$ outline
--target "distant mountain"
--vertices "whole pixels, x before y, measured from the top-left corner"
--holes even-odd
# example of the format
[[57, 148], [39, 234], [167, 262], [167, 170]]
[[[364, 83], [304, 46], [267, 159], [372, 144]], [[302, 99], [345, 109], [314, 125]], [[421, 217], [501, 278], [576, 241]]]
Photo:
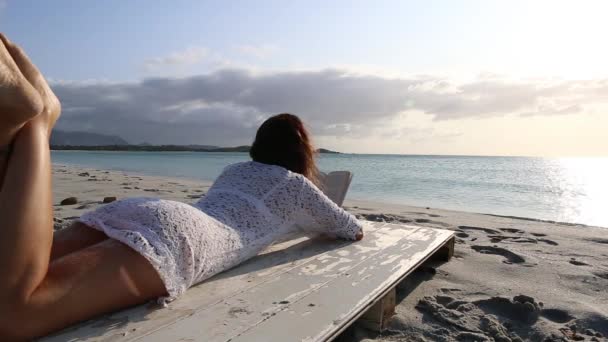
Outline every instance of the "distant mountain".
[[213, 146], [212, 148], [194, 147], [190, 145], [185, 146], [183, 145], [52, 145], [52, 150], [77, 150], [100, 151], [131, 151], [154, 152], [249, 152], [251, 146], [223, 147], [219, 147]]
[[121, 137], [113, 135], [108, 135], [95, 133], [74, 131], [66, 131], [54, 130], [52, 133], [50, 142], [51, 146], [91, 146], [114, 145], [129, 145], [129, 143]]
[[192, 144], [190, 145], [186, 145], [186, 147], [190, 147], [196, 149], [207, 149], [211, 150], [212, 149], [216, 149], [220, 148], [219, 146], [211, 145], [204, 145]]
[[218, 147], [214, 149], [212, 149], [212, 151], [217, 152], [249, 152], [251, 148], [250, 146], [242, 145], [244, 146], [230, 147]]
[[339, 152], [338, 152], [322, 148], [320, 148], [316, 150], [318, 151], [316, 152], [320, 153], [337, 154], [341, 153]]
[[[213, 146], [212, 148], [194, 147], [190, 145], [185, 146], [183, 145], [143, 145], [138, 145], [53, 145], [51, 146], [53, 150], [78, 150], [101, 151], [141, 151], [143, 152], [148, 151], [185, 152], [249, 152], [251, 147], [246, 145], [234, 147], [219, 147]], [[336, 154], [341, 152], [337, 152], [325, 149], [319, 149], [318, 152], [323, 153]]]
[[[136, 145], [130, 144], [125, 140], [119, 136], [76, 131], [71, 132], [57, 130], [52, 132], [51, 141], [51, 148], [55, 150], [82, 150], [105, 151], [170, 151], [181, 152], [185, 151], [198, 152], [250, 152], [251, 146], [245, 145], [233, 147], [220, 147], [213, 145], [200, 145], [196, 144], [184, 145], [154, 145], [144, 142]], [[340, 153], [321, 148], [316, 151], [322, 153]]]

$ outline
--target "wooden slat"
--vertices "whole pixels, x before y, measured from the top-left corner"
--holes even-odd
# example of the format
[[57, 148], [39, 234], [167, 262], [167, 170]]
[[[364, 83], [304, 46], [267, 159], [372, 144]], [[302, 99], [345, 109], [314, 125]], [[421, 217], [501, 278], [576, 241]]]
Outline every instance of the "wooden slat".
[[388, 323], [391, 317], [395, 313], [396, 299], [396, 288], [394, 287], [370, 308], [365, 311], [365, 312], [356, 322], [360, 325], [370, 330], [380, 332], [386, 329]]

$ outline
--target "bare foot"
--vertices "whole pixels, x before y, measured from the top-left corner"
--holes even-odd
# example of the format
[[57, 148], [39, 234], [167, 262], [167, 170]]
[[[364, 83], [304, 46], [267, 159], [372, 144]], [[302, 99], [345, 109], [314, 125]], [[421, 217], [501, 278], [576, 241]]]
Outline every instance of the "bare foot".
[[[11, 55], [5, 44], [3, 39], [0, 39], [0, 146], [8, 145], [12, 140], [17, 131], [28, 121], [43, 111], [43, 102], [38, 92], [22, 73], [19, 67]], [[0, 38], [4, 38], [1, 34]]]
[[42, 74], [20, 47], [8, 40], [4, 35], [0, 34], [0, 43], [2, 43], [23, 76], [36, 91], [41, 101], [41, 106], [37, 109], [41, 109], [36, 113], [41, 113], [41, 115], [29, 117], [30, 119], [36, 116], [34, 120], [44, 124], [47, 128], [48, 134], [50, 136], [51, 131], [60, 115], [61, 109], [60, 102], [50, 87]]

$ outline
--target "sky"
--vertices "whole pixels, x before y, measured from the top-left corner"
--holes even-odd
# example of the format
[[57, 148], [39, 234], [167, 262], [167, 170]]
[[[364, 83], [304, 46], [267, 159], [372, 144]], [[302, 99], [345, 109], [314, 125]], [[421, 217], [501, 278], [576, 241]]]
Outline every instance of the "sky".
[[604, 17], [608, 10], [607, 1], [436, 1], [197, 1], [193, 0], [67, 1], [0, 0], [0, 31], [22, 46], [50, 81], [64, 108], [57, 129], [115, 134], [132, 143], [173, 144], [197, 144], [231, 146], [250, 144], [260, 123], [274, 113], [289, 112], [299, 115], [309, 127], [318, 146], [344, 152], [365, 153], [552, 156], [608, 156], [608, 45], [604, 42], [608, 24]]

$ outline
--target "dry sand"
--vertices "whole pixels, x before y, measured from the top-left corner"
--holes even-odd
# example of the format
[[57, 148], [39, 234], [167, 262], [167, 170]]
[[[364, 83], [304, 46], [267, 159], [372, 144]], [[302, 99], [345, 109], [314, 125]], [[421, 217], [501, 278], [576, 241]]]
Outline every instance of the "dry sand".
[[[387, 331], [377, 334], [354, 325], [340, 336], [339, 341], [391, 341], [396, 340], [419, 341], [558, 341], [562, 340], [608, 341], [608, 229], [604, 228], [480, 214], [351, 200], [347, 200], [345, 207], [362, 219], [377, 221], [398, 222], [455, 230], [458, 236], [455, 254], [450, 262], [438, 264], [427, 263], [398, 286], [398, 306]], [[191, 203], [203, 196], [210, 183], [192, 180], [137, 175], [116, 171], [97, 170], [71, 166], [54, 166], [54, 195], [57, 230], [66, 225], [74, 218], [101, 205], [104, 198], [114, 196], [118, 198], [145, 196], [176, 200]], [[72, 196], [77, 197], [77, 203], [72, 205], [59, 205], [62, 200]]]

